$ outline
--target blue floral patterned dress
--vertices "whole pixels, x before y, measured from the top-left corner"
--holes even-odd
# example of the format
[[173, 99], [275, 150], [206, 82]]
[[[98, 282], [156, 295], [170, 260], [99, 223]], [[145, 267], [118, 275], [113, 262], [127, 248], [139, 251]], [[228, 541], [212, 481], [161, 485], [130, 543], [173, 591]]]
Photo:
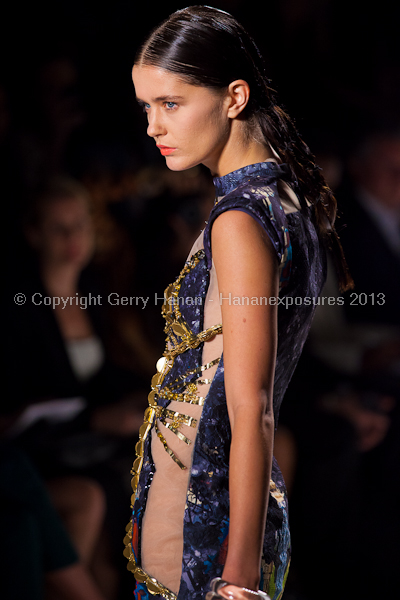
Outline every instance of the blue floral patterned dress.
[[[280, 265], [280, 290], [278, 300], [278, 342], [274, 383], [273, 408], [277, 425], [280, 405], [306, 340], [315, 308], [315, 300], [320, 293], [326, 276], [326, 261], [324, 249], [317, 235], [312, 216], [312, 208], [299, 196], [298, 210], [284, 212], [278, 191], [278, 180], [290, 181], [290, 171], [286, 166], [267, 161], [245, 167], [214, 180], [217, 199], [204, 230], [203, 247], [189, 258], [177, 280], [167, 288], [162, 312], [166, 320], [167, 345], [164, 357], [158, 364], [158, 371], [153, 378], [149, 401], [136, 450], [137, 456], [133, 466], [132, 520], [127, 527], [125, 555], [128, 559], [128, 567], [137, 580], [135, 595], [136, 599], [163, 598], [167, 600], [203, 600], [213, 578], [222, 574], [229, 537], [229, 457], [231, 434], [225, 395], [223, 354], [214, 361], [218, 365], [206, 397], [199, 399], [196, 383], [203, 370], [211, 365], [202, 365], [202, 349], [204, 344], [222, 332], [222, 324], [203, 330], [204, 305], [209, 285], [212, 265], [211, 240], [212, 223], [226, 210], [241, 210], [253, 216], [268, 234]], [[194, 426], [184, 409], [179, 413], [168, 410], [172, 400], [184, 403], [202, 403], [202, 411], [194, 443], [183, 522], [183, 540], [182, 573], [178, 595], [141, 568], [141, 532], [143, 515], [155, 470], [149, 434], [154, 429], [159, 442], [180, 468], [186, 468], [168, 445], [160, 429], [161, 422], [185, 441], [181, 425]], [[290, 560], [290, 539], [286, 490], [280, 470], [274, 458], [272, 468], [266, 528], [264, 538], [260, 587], [275, 600], [281, 598]], [[178, 298], [192, 297], [191, 303], [177, 302]]]

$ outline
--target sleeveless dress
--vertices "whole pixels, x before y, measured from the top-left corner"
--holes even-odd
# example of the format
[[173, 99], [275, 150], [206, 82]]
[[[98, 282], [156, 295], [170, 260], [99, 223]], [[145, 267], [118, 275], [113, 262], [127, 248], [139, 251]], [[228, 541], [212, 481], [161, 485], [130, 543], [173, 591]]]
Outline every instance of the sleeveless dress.
[[[134, 597], [138, 599], [203, 600], [213, 578], [222, 575], [229, 539], [229, 458], [231, 434], [224, 387], [223, 340], [220, 306], [222, 301], [255, 303], [275, 301], [278, 306], [278, 342], [274, 380], [273, 405], [276, 426], [281, 402], [298, 360], [309, 331], [317, 300], [326, 277], [326, 256], [313, 222], [312, 209], [305, 200], [294, 193], [295, 185], [289, 186], [291, 176], [288, 167], [271, 160], [245, 167], [215, 180], [216, 201], [204, 231], [196, 242], [180, 275], [165, 291], [162, 313], [165, 319], [166, 347], [163, 358], [157, 362], [157, 372], [152, 379], [149, 403], [139, 435], [132, 471], [132, 518], [126, 529], [124, 554], [137, 582]], [[268, 234], [280, 265], [280, 289], [278, 298], [221, 298], [212, 259], [211, 228], [216, 218], [226, 210], [241, 210], [254, 217]], [[290, 539], [286, 490], [281, 471], [273, 458], [266, 528], [263, 546], [260, 587], [274, 600], [281, 598], [290, 561]]]

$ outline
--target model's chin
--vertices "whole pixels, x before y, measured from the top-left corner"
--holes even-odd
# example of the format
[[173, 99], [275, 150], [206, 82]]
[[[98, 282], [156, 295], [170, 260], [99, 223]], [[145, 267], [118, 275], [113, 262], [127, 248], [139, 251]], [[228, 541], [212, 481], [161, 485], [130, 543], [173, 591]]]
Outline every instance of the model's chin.
[[172, 156], [165, 157], [166, 161], [166, 166], [172, 171], [182, 171], [187, 170], [196, 166], [201, 163], [198, 161], [190, 161], [180, 157], [176, 157]]

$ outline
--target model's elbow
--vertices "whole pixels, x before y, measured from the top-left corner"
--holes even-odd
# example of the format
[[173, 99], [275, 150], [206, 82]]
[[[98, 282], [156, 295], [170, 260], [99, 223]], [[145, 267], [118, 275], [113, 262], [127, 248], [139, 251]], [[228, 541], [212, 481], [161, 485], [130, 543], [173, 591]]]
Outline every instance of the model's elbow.
[[262, 425], [264, 430], [268, 435], [272, 434], [273, 436], [275, 427], [275, 422], [273, 412], [268, 412], [263, 415], [262, 420]]
[[260, 395], [260, 408], [262, 413], [261, 418], [262, 425], [265, 431], [269, 434], [274, 432], [275, 423], [274, 416], [272, 395], [273, 394], [263, 388]]
[[265, 390], [262, 389], [257, 392], [252, 394], [248, 394], [245, 399], [242, 397], [239, 401], [228, 407], [231, 425], [232, 430], [234, 427], [235, 423], [252, 423], [252, 425], [260, 424], [263, 430], [270, 431], [274, 431], [274, 415], [271, 395]]

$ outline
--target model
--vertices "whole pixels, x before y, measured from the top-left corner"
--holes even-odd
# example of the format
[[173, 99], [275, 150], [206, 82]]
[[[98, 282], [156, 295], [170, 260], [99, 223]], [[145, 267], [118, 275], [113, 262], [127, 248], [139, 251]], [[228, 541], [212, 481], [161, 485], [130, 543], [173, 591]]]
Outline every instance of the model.
[[[137, 582], [135, 598], [198, 600], [208, 597], [253, 598], [260, 590], [277, 600], [282, 594], [290, 560], [290, 540], [285, 483], [272, 453], [279, 408], [310, 328], [315, 306], [325, 278], [325, 242], [340, 247], [334, 230], [335, 202], [309, 152], [286, 113], [276, 104], [264, 72], [262, 58], [252, 39], [230, 14], [204, 5], [179, 10], [152, 32], [137, 54], [132, 74], [137, 98], [147, 114], [149, 132], [171, 170], [181, 171], [203, 163], [213, 174], [217, 198], [208, 220], [177, 280], [166, 289], [164, 307], [166, 342], [164, 356], [158, 361], [133, 466], [132, 522], [128, 523], [125, 554]], [[337, 259], [343, 287], [349, 285], [341, 252]]]

